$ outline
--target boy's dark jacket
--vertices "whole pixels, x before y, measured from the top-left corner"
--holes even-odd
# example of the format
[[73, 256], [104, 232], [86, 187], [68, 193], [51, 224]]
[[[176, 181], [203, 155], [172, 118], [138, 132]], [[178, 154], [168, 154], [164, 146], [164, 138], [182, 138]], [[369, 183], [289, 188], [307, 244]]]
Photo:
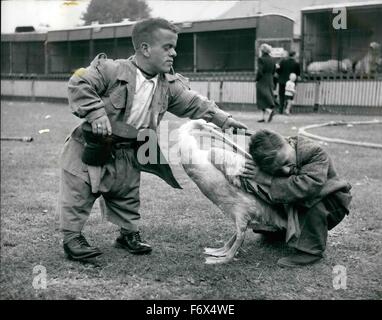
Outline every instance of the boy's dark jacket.
[[[334, 167], [332, 160], [324, 149], [309, 139], [301, 136], [297, 136], [290, 138], [295, 141], [296, 149], [296, 172], [292, 175], [284, 177], [272, 177], [271, 183], [271, 187], [262, 187], [266, 192], [266, 197], [260, 195], [262, 199], [274, 204], [297, 204], [306, 208], [310, 208], [330, 194], [335, 204], [348, 214], [349, 206], [352, 197], [350, 193], [351, 185], [347, 182], [339, 177]], [[255, 192], [258, 196], [258, 188], [252, 184], [254, 183], [246, 179], [243, 186], [248, 192]]]
[[336, 171], [332, 160], [327, 153], [321, 146], [307, 138], [300, 136], [292, 138], [296, 140], [296, 174], [285, 177], [273, 177], [269, 191], [269, 195], [273, 202], [278, 203], [298, 203], [308, 208], [313, 206], [324, 198], [330, 194], [334, 196], [338, 195], [336, 203], [348, 210], [351, 199], [350, 191], [351, 185], [346, 181], [340, 178]]

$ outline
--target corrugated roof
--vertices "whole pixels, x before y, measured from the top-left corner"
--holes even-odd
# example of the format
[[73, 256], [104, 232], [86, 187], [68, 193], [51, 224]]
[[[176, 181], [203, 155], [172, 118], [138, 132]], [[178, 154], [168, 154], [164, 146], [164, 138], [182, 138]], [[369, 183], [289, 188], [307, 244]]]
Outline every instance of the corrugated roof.
[[227, 18], [235, 18], [253, 16], [257, 16], [267, 14], [276, 14], [290, 19], [295, 22], [294, 32], [295, 34], [299, 32], [299, 24], [300, 14], [301, 0], [268, 0], [266, 1], [240, 1], [231, 9], [226, 12], [222, 15], [218, 17], [218, 19]]

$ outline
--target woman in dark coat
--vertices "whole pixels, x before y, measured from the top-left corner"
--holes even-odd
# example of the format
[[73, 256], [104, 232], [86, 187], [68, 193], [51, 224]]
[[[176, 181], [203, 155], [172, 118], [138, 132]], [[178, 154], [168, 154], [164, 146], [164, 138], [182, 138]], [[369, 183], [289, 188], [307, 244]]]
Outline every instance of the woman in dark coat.
[[273, 78], [275, 71], [276, 67], [274, 61], [270, 56], [271, 48], [268, 44], [262, 44], [260, 47], [261, 55], [258, 59], [258, 68], [256, 76], [256, 87], [257, 105], [259, 109], [263, 111], [263, 118], [257, 122], [265, 122], [265, 115], [268, 115], [267, 122], [269, 122], [273, 119], [275, 103], [273, 91], [274, 85]]

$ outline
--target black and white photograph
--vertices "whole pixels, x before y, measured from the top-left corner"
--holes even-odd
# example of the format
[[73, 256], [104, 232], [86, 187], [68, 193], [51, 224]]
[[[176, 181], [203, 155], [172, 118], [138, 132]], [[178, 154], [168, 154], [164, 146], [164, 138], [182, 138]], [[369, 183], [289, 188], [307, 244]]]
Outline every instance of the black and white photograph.
[[129, 302], [141, 302], [137, 318], [190, 319], [204, 316], [244, 319], [243, 311], [256, 310], [256, 301], [382, 300], [382, 1], [316, 0], [1, 0], [1, 203], [0, 226], [0, 300], [124, 300], [129, 311]]

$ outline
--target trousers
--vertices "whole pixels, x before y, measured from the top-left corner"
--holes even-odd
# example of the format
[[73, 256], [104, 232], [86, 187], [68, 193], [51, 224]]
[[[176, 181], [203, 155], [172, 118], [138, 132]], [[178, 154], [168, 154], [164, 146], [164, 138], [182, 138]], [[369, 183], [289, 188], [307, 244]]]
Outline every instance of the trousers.
[[137, 231], [140, 218], [139, 210], [140, 204], [139, 192], [140, 186], [140, 171], [135, 164], [136, 160], [136, 156], [133, 148], [122, 148], [113, 150], [111, 159], [103, 166], [102, 171], [100, 187], [98, 193], [92, 193], [90, 183], [78, 175], [76, 175], [64, 169], [61, 172], [60, 191], [58, 207], [60, 218], [60, 229], [68, 231], [79, 232], [82, 230], [89, 216], [95, 201], [102, 195], [105, 205], [103, 209], [106, 219], [110, 222], [130, 231]]
[[299, 237], [292, 238], [288, 243], [288, 245], [301, 251], [316, 255], [321, 256], [325, 250], [327, 241], [328, 231], [332, 229], [342, 221], [345, 216], [349, 213], [349, 210], [340, 204], [338, 197], [345, 197], [349, 199], [351, 198], [350, 193], [340, 191], [329, 195], [317, 203], [313, 207], [307, 208], [301, 206], [297, 206], [299, 224], [301, 232]]
[[279, 83], [279, 112], [281, 115], [284, 111], [285, 107], [285, 90], [286, 84]]

